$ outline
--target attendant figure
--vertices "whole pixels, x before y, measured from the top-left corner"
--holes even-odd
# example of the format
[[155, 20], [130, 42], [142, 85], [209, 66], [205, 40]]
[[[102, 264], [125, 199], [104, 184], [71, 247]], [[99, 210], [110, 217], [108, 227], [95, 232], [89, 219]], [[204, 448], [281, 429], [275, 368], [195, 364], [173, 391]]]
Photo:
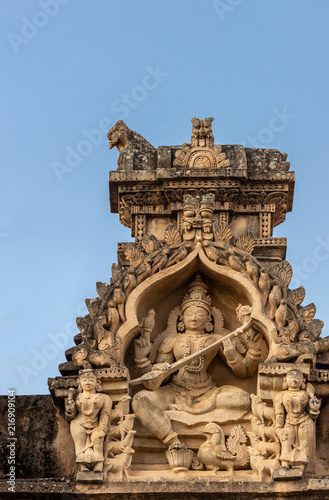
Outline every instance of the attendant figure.
[[70, 428], [72, 437], [75, 445], [76, 459], [78, 466], [79, 472], [87, 471], [102, 472], [104, 461], [104, 440], [108, 431], [112, 401], [108, 395], [97, 392], [99, 389], [95, 373], [90, 369], [85, 370], [81, 370], [79, 376], [79, 393], [75, 400], [72, 393], [72, 389], [69, 389], [69, 394], [65, 404], [65, 412], [67, 420], [70, 421]]
[[310, 452], [312, 443], [315, 438], [315, 421], [319, 415], [320, 401], [315, 397], [313, 385], [309, 384], [305, 385], [304, 376], [299, 370], [293, 369], [286, 375], [285, 390], [278, 394], [274, 399], [274, 404], [276, 419], [276, 431], [281, 443], [281, 453], [280, 457], [282, 466], [288, 469], [294, 467], [300, 467], [302, 472], [310, 459]]

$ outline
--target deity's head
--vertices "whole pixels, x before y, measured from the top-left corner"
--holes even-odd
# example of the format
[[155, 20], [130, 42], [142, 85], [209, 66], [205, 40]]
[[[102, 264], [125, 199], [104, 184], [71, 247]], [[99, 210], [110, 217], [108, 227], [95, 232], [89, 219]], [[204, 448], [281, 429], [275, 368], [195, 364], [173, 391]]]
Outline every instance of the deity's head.
[[294, 369], [290, 371], [289, 371], [286, 376], [286, 385], [288, 389], [293, 390], [300, 390], [305, 385], [304, 382], [304, 375], [298, 370]]
[[82, 392], [86, 391], [87, 392], [97, 392], [95, 391], [99, 389], [99, 384], [96, 375], [92, 369], [87, 369], [83, 370], [79, 370], [79, 391]]
[[211, 321], [211, 298], [207, 294], [207, 287], [198, 274], [196, 278], [188, 287], [188, 292], [185, 296], [181, 305], [181, 320], [179, 326], [181, 331], [186, 329], [190, 331], [201, 332], [205, 331], [210, 332], [213, 330], [213, 325]]

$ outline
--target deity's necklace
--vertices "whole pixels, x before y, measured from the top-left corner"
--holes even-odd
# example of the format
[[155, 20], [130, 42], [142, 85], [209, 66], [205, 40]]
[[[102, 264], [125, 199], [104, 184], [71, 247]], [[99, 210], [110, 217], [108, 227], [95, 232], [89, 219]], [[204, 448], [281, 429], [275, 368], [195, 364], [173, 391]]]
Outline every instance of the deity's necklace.
[[94, 409], [94, 398], [91, 397], [95, 394], [83, 394], [82, 407], [82, 413], [87, 416], [89, 416], [93, 413]]
[[[200, 356], [189, 364], [185, 366], [185, 370], [189, 372], [194, 373], [200, 372], [203, 370], [204, 366], [204, 356]], [[189, 356], [192, 352], [192, 340], [198, 340], [200, 336], [197, 336], [187, 335], [186, 344], [186, 348], [184, 357], [185, 357]], [[199, 340], [197, 347], [197, 351], [201, 350], [205, 347], [205, 343], [207, 339], [208, 335], [204, 334], [207, 336], [202, 336], [201, 340]]]

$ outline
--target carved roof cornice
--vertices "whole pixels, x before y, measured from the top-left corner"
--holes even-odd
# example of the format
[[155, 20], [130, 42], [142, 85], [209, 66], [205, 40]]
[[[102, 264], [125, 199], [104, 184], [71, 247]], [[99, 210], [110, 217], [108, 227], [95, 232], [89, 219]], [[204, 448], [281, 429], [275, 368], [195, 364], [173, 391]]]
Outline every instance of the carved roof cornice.
[[[185, 194], [199, 195], [209, 192], [215, 193], [216, 210], [229, 210], [239, 212], [255, 212], [255, 206], [258, 205], [258, 211], [264, 210], [264, 205], [273, 205], [270, 210], [273, 214], [272, 227], [276, 226], [285, 219], [285, 214], [292, 210], [295, 178], [294, 172], [289, 172], [289, 164], [286, 160], [287, 154], [274, 149], [246, 148], [241, 145], [215, 145], [211, 127], [212, 117], [201, 120], [193, 118], [192, 136], [190, 144], [154, 147], [137, 133], [130, 130], [121, 120], [109, 131], [110, 147], [117, 145], [119, 152], [118, 167], [116, 171], [110, 171], [110, 203], [112, 212], [119, 213], [121, 222], [131, 228], [131, 215], [139, 213], [170, 213], [178, 207], [172, 207], [172, 203], [181, 202]], [[219, 204], [232, 203], [228, 208]]]

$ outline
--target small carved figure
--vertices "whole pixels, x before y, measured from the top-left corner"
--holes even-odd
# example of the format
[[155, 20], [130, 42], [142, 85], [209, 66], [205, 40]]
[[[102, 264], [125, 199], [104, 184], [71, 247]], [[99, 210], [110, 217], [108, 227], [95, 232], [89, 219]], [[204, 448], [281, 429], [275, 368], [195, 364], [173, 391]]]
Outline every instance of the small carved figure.
[[95, 373], [91, 369], [79, 371], [79, 393], [75, 400], [70, 389], [68, 396], [65, 402], [65, 414], [67, 419], [70, 423], [71, 434], [75, 445], [76, 461], [78, 468], [78, 472], [97, 472], [102, 473], [104, 462], [104, 439], [108, 431], [112, 402], [110, 396], [97, 392], [100, 388]]
[[292, 369], [286, 376], [285, 386], [286, 390], [282, 391], [274, 397], [274, 404], [276, 419], [276, 431], [281, 443], [281, 454], [280, 456], [282, 467], [287, 468], [298, 467], [302, 473], [305, 467], [309, 463], [311, 445], [315, 438], [315, 420], [317, 419], [321, 402], [315, 397], [313, 385], [309, 384], [305, 385], [304, 375], [298, 370]]
[[125, 304], [126, 298], [125, 294], [122, 290], [121, 284], [117, 284], [114, 289], [113, 296], [113, 300], [116, 304], [121, 322], [124, 323], [125, 321]]
[[202, 196], [203, 197], [187, 195], [184, 198], [183, 221], [182, 225], [183, 229], [183, 237], [184, 241], [198, 242], [212, 240], [213, 238], [213, 207], [215, 195], [211, 193], [206, 194]]
[[213, 147], [214, 143], [214, 139], [212, 131], [212, 122], [215, 118], [210, 117], [204, 119], [192, 118], [191, 121], [193, 125], [192, 129], [191, 144], [192, 147]]
[[227, 250], [229, 267], [230, 266], [234, 271], [245, 273], [246, 271], [245, 266], [242, 259], [236, 255], [233, 249], [234, 248], [228, 248]]
[[177, 263], [185, 259], [188, 254], [189, 250], [191, 249], [192, 245], [191, 243], [187, 241], [182, 244], [175, 252], [173, 252], [168, 260], [167, 267], [168, 267]]
[[131, 292], [137, 285], [137, 280], [135, 274], [135, 270], [133, 267], [129, 267], [127, 271], [127, 273], [123, 281], [123, 289], [126, 297], [127, 299]]
[[251, 444], [251, 445], [255, 450], [259, 451], [262, 455], [263, 456], [267, 458], [277, 458], [278, 460], [280, 453], [280, 443], [278, 442], [270, 442], [264, 441], [258, 436], [255, 433], [251, 432], [247, 432], [247, 434], [250, 440]]
[[282, 297], [282, 292], [280, 284], [278, 280], [274, 280], [273, 285], [268, 297], [268, 306], [267, 311], [270, 318], [270, 319], [274, 319], [276, 311]]
[[266, 304], [270, 289], [270, 278], [268, 272], [265, 268], [261, 268], [260, 271], [260, 275], [258, 283], [259, 288], [262, 293], [263, 297], [264, 304]]
[[129, 482], [129, 477], [127, 471], [130, 467], [132, 459], [132, 456], [136, 451], [131, 447], [136, 431], [130, 430], [125, 437], [121, 442], [112, 442], [112, 448], [109, 448], [109, 457], [105, 458], [104, 473], [107, 480], [117, 480], [122, 481], [124, 476]]
[[225, 265], [227, 262], [226, 256], [218, 249], [212, 244], [208, 241], [204, 241], [203, 246], [204, 244], [204, 249], [208, 259], [216, 263], [216, 264], [220, 264]]
[[266, 403], [259, 397], [257, 395], [251, 394], [250, 399], [251, 397], [251, 406], [253, 415], [257, 417], [263, 425], [265, 422], [269, 425], [273, 425], [274, 424], [275, 416], [275, 412], [273, 408], [268, 407]]
[[269, 440], [267, 441], [274, 442], [278, 442], [279, 440], [276, 433], [275, 426], [273, 425], [266, 425], [261, 422], [256, 416], [252, 415], [249, 418], [251, 422], [252, 431], [260, 438], [264, 441]]
[[117, 351], [118, 347], [118, 344], [114, 347], [110, 349], [100, 350], [94, 349], [90, 347], [86, 344], [81, 344], [73, 348], [75, 349], [72, 355], [72, 360], [76, 366], [87, 369], [105, 367], [103, 366], [112, 367], [117, 367], [118, 365], [117, 359], [118, 359]]
[[245, 255], [243, 259], [245, 264], [247, 274], [251, 279], [253, 282], [257, 284], [258, 278], [258, 266], [255, 260], [252, 256], [248, 255]]
[[274, 471], [280, 467], [280, 462], [278, 458], [265, 458], [261, 452], [251, 446], [247, 447], [250, 457], [250, 463], [251, 467], [258, 475], [260, 481], [263, 482], [267, 481], [271, 481], [273, 478]]
[[198, 453], [198, 457], [208, 470], [212, 470], [216, 472], [221, 469], [226, 469], [229, 474], [233, 474], [234, 468], [236, 466], [245, 466], [249, 461], [249, 455], [245, 443], [247, 439], [245, 434], [241, 426], [238, 426], [232, 430], [231, 434], [225, 444], [225, 436], [221, 427], [215, 423], [211, 423], [206, 425], [202, 432], [207, 438], [205, 442], [200, 446]]
[[287, 304], [286, 300], [282, 299], [281, 298], [280, 304], [275, 313], [275, 321], [279, 329], [279, 333], [283, 328], [287, 326], [287, 317], [288, 313]]

